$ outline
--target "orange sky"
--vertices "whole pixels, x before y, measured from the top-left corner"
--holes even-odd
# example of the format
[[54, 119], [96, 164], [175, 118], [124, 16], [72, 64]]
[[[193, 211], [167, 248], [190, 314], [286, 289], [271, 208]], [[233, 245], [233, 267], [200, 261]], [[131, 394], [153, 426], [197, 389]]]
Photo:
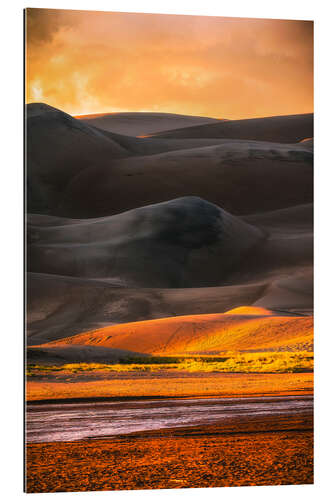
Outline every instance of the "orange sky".
[[193, 16], [181, 16], [40, 9], [27, 9], [27, 102], [45, 102], [73, 115], [121, 111], [156, 111], [208, 116], [230, 119], [313, 112], [313, 23], [309, 21], [289, 21]]

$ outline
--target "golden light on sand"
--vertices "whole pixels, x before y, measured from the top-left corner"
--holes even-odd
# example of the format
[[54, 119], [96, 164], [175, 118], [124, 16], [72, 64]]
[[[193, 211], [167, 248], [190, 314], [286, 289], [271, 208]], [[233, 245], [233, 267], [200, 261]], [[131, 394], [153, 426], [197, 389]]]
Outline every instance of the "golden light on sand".
[[40, 9], [27, 9], [27, 102], [42, 101], [74, 115], [120, 111], [138, 111], [142, 110], [208, 116], [230, 119], [313, 112], [313, 23], [308, 21], [294, 21], [139, 14]]

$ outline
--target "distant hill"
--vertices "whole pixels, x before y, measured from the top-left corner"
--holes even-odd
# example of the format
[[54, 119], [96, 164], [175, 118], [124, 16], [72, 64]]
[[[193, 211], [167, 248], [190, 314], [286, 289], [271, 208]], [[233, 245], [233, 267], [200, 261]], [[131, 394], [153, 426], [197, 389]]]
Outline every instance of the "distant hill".
[[284, 143], [293, 143], [298, 142], [304, 139], [313, 137], [313, 113], [305, 114], [267, 117], [261, 118], [237, 120], [231, 120], [210, 124], [193, 126], [154, 134], [154, 137], [165, 138], [223, 138], [264, 141]]
[[109, 113], [74, 116], [87, 125], [92, 125], [101, 129], [112, 132], [129, 136], [141, 136], [158, 132], [192, 126], [218, 122], [219, 120], [212, 118], [198, 116], [174, 114], [170, 113], [142, 112], [118, 112], [114, 113]]

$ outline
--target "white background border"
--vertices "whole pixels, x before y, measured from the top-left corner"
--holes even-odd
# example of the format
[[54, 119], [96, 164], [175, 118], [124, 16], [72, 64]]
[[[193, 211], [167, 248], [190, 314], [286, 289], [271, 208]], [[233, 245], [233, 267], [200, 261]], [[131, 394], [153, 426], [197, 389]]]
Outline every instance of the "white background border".
[[257, 500], [268, 497], [272, 500], [280, 498], [327, 499], [333, 490], [332, 451], [332, 393], [333, 333], [331, 325], [333, 308], [331, 283], [333, 251], [332, 224], [333, 207], [332, 122], [333, 71], [332, 58], [333, 43], [332, 8], [329, 1], [281, 0], [277, 2], [253, 0], [234, 0], [227, 2], [208, 0], [199, 2], [180, 0], [117, 0], [35, 1], [28, 3], [8, 0], [1, 8], [1, 107], [0, 122], [2, 143], [0, 208], [1, 220], [1, 330], [1, 411], [1, 492], [4, 499], [22, 498], [23, 420], [23, 345], [22, 336], [23, 314], [23, 139], [22, 116], [23, 88], [23, 16], [22, 11], [24, 7], [62, 8], [66, 9], [208, 15], [242, 17], [301, 19], [315, 20], [315, 265], [315, 346], [316, 360], [315, 449], [315, 486], [256, 487], [116, 492], [99, 492], [55, 494], [36, 494], [36, 498], [109, 498], [116, 500], [163, 500], [167, 498], [186, 500], [206, 497], [214, 500], [219, 498]]

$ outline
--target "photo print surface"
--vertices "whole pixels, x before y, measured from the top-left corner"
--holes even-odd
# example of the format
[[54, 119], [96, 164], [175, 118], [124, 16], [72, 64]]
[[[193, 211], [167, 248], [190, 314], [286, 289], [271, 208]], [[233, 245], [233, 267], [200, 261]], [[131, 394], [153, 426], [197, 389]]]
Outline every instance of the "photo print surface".
[[48, 492], [313, 484], [313, 23], [309, 21], [84, 11], [25, 9], [25, 143], [26, 325], [25, 491]]

